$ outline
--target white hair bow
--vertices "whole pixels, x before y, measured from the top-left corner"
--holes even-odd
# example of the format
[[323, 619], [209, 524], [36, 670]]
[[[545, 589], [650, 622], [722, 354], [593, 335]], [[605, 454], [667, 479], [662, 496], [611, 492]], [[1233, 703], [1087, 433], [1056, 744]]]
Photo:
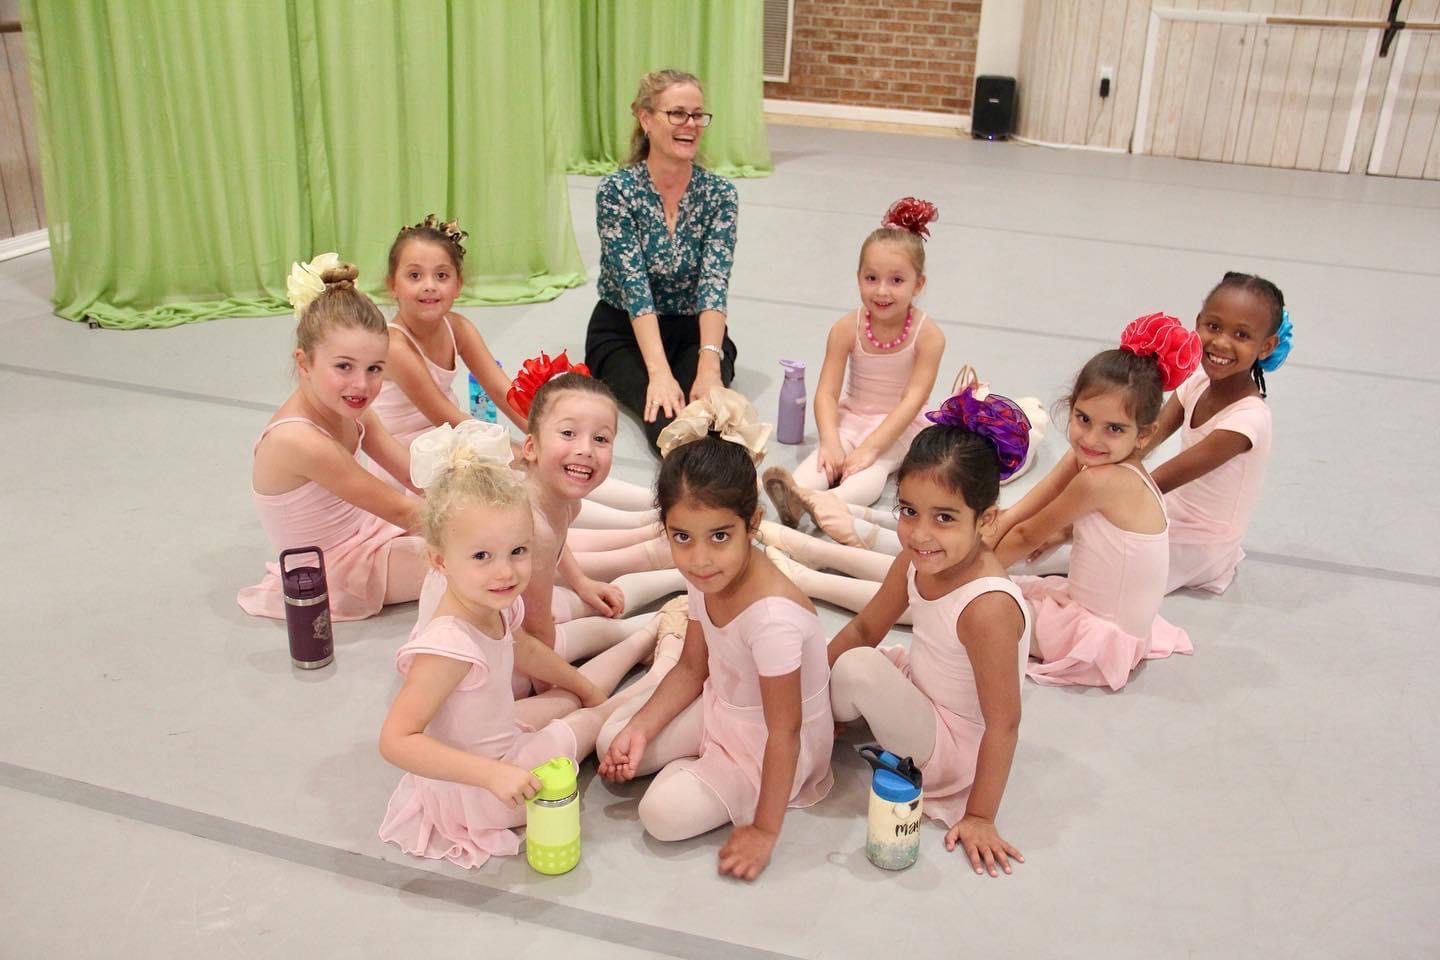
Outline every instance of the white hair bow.
[[453, 427], [447, 423], [423, 432], [412, 441], [410, 448], [410, 472], [412, 484], [420, 489], [427, 489], [447, 470], [460, 460], [473, 460], [507, 467], [511, 464], [513, 457], [508, 430], [500, 425], [471, 419]]
[[341, 262], [338, 253], [328, 252], [318, 255], [307, 263], [294, 262], [286, 283], [287, 295], [297, 319], [303, 314], [305, 307], [326, 290], [322, 276], [325, 271], [339, 266]]

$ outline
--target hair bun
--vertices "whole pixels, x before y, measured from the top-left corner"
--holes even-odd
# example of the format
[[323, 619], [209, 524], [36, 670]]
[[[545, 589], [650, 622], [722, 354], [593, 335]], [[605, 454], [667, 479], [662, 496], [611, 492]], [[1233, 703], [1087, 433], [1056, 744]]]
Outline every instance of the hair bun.
[[327, 289], [346, 289], [353, 288], [354, 282], [358, 277], [358, 269], [354, 264], [342, 262], [323, 271], [321, 275], [321, 279]]
[[922, 238], [929, 238], [928, 224], [938, 220], [938, 208], [932, 203], [913, 197], [905, 197], [892, 204], [887, 210], [882, 219], [882, 227], [904, 230]]
[[1177, 318], [1160, 312], [1138, 318], [1127, 325], [1121, 335], [1120, 348], [1135, 355], [1153, 357], [1159, 365], [1164, 390], [1169, 391], [1179, 386], [1199, 365], [1202, 349], [1199, 337], [1194, 331], [1186, 329]]

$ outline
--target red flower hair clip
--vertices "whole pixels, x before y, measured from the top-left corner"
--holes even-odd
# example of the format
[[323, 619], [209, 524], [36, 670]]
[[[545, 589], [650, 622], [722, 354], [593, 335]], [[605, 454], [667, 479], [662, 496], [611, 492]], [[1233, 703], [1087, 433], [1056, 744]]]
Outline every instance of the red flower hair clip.
[[1161, 313], [1155, 313], [1132, 320], [1121, 334], [1120, 348], [1138, 356], [1153, 356], [1157, 361], [1162, 374], [1163, 390], [1170, 391], [1180, 385], [1199, 365], [1203, 348], [1196, 332], [1184, 327], [1177, 318]]
[[926, 240], [929, 236], [928, 224], [938, 220], [938, 209], [933, 203], [912, 197], [907, 197], [893, 203], [887, 210], [882, 219], [882, 227], [908, 231]]
[[536, 393], [544, 384], [555, 377], [565, 373], [573, 373], [588, 377], [592, 375], [585, 363], [571, 364], [565, 351], [552, 359], [542, 351], [539, 357], [525, 360], [513, 381], [507, 397], [510, 406], [522, 416], [528, 415]]

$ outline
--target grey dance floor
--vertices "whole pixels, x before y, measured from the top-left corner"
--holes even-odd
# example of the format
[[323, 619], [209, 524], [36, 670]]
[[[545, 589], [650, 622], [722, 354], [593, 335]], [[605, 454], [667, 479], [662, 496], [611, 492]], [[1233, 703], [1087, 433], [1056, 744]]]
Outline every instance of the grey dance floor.
[[[1196, 655], [1145, 664], [1122, 693], [1026, 686], [1021, 742], [999, 823], [1028, 859], [1010, 878], [976, 878], [927, 823], [920, 863], [896, 876], [873, 869], [863, 857], [865, 771], [851, 749], [836, 748], [837, 789], [818, 807], [790, 813], [771, 868], [752, 886], [713, 875], [721, 832], [671, 846], [647, 841], [635, 821], [639, 784], [613, 789], [584, 772], [584, 863], [564, 878], [543, 878], [514, 858], [471, 871], [411, 859], [377, 841], [376, 828], [398, 774], [376, 755], [375, 735], [396, 683], [391, 656], [415, 617], [410, 604], [338, 630], [337, 666], [310, 676], [291, 671], [281, 624], [244, 617], [233, 594], [257, 578], [269, 551], [247, 496], [251, 441], [287, 390], [288, 316], [220, 321], [161, 332], [101, 333], [51, 317], [48, 253], [0, 263], [0, 499], [3, 665], [0, 669], [0, 954], [7, 958], [533, 955], [728, 957], [966, 956], [1429, 957], [1440, 955], [1436, 620], [1440, 613], [1440, 534], [1433, 427], [1440, 404], [1440, 185], [853, 132], [772, 127], [775, 175], [739, 184], [742, 212], [730, 318], [741, 355], [737, 385], [773, 415], [782, 355], [821, 362], [824, 328], [856, 299], [853, 271], [860, 241], [892, 199], [914, 193], [940, 205], [924, 301], [950, 342], [937, 399], [961, 362], [973, 361], [1000, 390], [1055, 398], [1080, 364], [1135, 315], [1163, 309], [1189, 319], [1224, 269], [1258, 271], [1285, 289], [1297, 329], [1293, 360], [1271, 379], [1277, 440], [1241, 574], [1226, 596], [1172, 595], [1163, 613], [1191, 631]], [[594, 284], [542, 305], [469, 311], [507, 367], [538, 348], [581, 350]], [[569, 189], [580, 246], [594, 275], [593, 180], [573, 178]], [[634, 423], [623, 424], [616, 475], [646, 482], [652, 468]], [[778, 447], [771, 461], [794, 462], [796, 449]], [[1052, 435], [1041, 471], [1062, 448]]]

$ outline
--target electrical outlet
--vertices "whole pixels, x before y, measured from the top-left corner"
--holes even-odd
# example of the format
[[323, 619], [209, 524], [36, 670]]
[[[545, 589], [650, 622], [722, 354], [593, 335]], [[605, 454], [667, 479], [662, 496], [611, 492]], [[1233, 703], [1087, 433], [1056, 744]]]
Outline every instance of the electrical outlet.
[[1114, 80], [1114, 68], [1111, 66], [1102, 66], [1099, 71], [1099, 89], [1098, 93], [1101, 98], [1106, 98], [1112, 93]]

